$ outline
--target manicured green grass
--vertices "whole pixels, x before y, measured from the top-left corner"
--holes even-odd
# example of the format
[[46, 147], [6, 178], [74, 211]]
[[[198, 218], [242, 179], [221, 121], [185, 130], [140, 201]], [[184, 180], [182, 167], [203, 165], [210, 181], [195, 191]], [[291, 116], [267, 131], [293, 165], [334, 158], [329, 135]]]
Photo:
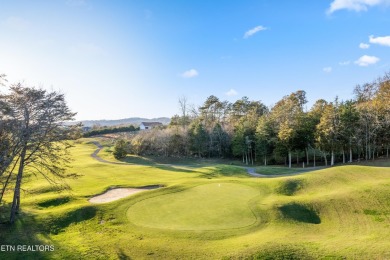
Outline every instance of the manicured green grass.
[[129, 208], [127, 214], [130, 221], [139, 226], [163, 229], [180, 230], [212, 230], [231, 229], [244, 227], [252, 225], [256, 223], [257, 217], [250, 207], [249, 201], [260, 194], [256, 189], [242, 184], [219, 182], [220, 183], [205, 184], [197, 186], [180, 191], [158, 196], [141, 201]]
[[[389, 161], [379, 161], [370, 165], [349, 165], [320, 169], [295, 176], [265, 179], [250, 177], [242, 168], [230, 165], [207, 162], [183, 165], [141, 164], [107, 164], [96, 161], [90, 156], [97, 147], [85, 139], [72, 150], [75, 160], [69, 173], [77, 173], [80, 177], [66, 180], [72, 190], [58, 192], [41, 177], [27, 174], [23, 184], [22, 211], [14, 226], [0, 224], [0, 240], [3, 245], [28, 244], [49, 244], [55, 246], [55, 252], [0, 252], [0, 259], [199, 259], [247, 258], [256, 259], [390, 259], [390, 174]], [[110, 203], [95, 205], [88, 202], [89, 197], [103, 192], [111, 187], [137, 187], [156, 184], [163, 185], [163, 188], [147, 191]], [[115, 162], [109, 152], [102, 150], [102, 156]], [[11, 193], [4, 198], [9, 202]]]

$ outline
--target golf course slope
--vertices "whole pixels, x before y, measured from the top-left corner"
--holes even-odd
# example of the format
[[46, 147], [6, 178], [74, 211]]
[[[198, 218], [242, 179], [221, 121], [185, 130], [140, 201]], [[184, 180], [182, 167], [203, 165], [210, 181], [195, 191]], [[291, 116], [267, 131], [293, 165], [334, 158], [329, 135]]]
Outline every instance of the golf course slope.
[[[188, 163], [188, 167], [157, 164], [151, 158], [131, 157], [132, 163], [110, 164], [98, 161], [90, 156], [97, 147], [87, 139], [75, 145], [72, 151], [75, 159], [69, 172], [78, 176], [66, 180], [71, 190], [59, 190], [48, 184], [44, 178], [30, 174], [26, 175], [21, 200], [21, 212], [14, 226], [0, 224], [0, 242], [5, 245], [53, 245], [56, 249], [51, 252], [0, 252], [0, 259], [247, 259], [390, 259], [390, 160], [378, 160], [367, 164], [339, 166], [314, 170], [295, 176], [272, 178], [256, 178], [249, 175], [244, 168], [214, 162]], [[102, 204], [92, 204], [88, 200], [96, 194], [100, 194], [112, 187], [140, 187], [161, 184], [161, 188], [140, 192], [125, 198]], [[105, 147], [98, 153], [103, 159], [115, 161], [109, 147]], [[6, 219], [8, 212], [0, 212], [2, 219]], [[11, 198], [6, 194], [5, 201], [9, 202]]]

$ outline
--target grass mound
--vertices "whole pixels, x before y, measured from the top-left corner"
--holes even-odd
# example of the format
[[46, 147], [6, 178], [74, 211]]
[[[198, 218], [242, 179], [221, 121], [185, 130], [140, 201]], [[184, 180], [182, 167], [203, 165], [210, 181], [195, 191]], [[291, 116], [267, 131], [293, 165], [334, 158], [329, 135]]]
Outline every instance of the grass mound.
[[279, 209], [283, 216], [285, 218], [300, 222], [314, 224], [320, 224], [321, 220], [317, 213], [312, 209], [305, 205], [300, 204], [296, 203], [290, 203], [279, 207]]
[[249, 205], [249, 201], [253, 198], [259, 195], [259, 191], [251, 187], [245, 185], [233, 183], [215, 183], [209, 184], [201, 185], [181, 191], [155, 197], [141, 201], [130, 207], [127, 214], [130, 221], [139, 226], [162, 229], [181, 230], [212, 230], [231, 229], [249, 226], [255, 223], [257, 219]]

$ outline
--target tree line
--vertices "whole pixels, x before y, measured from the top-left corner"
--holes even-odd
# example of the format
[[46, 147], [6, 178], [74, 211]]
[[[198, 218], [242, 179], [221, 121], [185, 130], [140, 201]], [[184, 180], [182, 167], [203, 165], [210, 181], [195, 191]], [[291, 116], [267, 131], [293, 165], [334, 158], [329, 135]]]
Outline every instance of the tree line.
[[65, 126], [64, 122], [69, 121], [74, 119], [75, 113], [71, 112], [67, 105], [64, 95], [55, 91], [49, 92], [40, 88], [28, 87], [18, 83], [6, 87], [5, 75], [0, 75], [0, 88], [4, 88], [0, 93], [0, 210], [5, 210], [6, 206], [3, 199], [7, 193], [12, 199], [9, 222], [14, 222], [20, 208], [22, 181], [27, 172], [33, 174], [40, 174], [52, 184], [59, 186], [66, 186], [60, 179], [68, 176], [65, 170], [71, 159], [69, 152], [71, 145], [70, 140], [80, 137], [79, 126]]
[[222, 101], [215, 96], [209, 96], [201, 107], [196, 108], [188, 106], [187, 98], [179, 98], [180, 114], [173, 116], [169, 125], [164, 128], [142, 131], [136, 135], [117, 142], [114, 150], [119, 151], [117, 158], [123, 157], [127, 154], [166, 156], [178, 156], [232, 158], [239, 158], [246, 164], [260, 163], [265, 165], [270, 164], [285, 164], [291, 167], [294, 162], [298, 165], [315, 166], [319, 164], [328, 165], [333, 165], [337, 162], [346, 163], [355, 160], [370, 160], [381, 156], [388, 157], [390, 142], [390, 73], [385, 75], [371, 82], [355, 86], [353, 98], [346, 100], [340, 100], [336, 97], [331, 101], [320, 99], [316, 101], [310, 109], [306, 109], [307, 100], [305, 91], [299, 90], [283, 97], [275, 105], [268, 107], [260, 101], [254, 101], [244, 97], [234, 102]]
[[134, 132], [139, 130], [139, 127], [135, 127], [134, 125], [128, 125], [130, 126], [126, 126], [108, 127], [95, 127], [88, 131], [84, 133], [83, 132], [83, 137], [89, 137], [99, 135], [115, 133], [126, 132]]

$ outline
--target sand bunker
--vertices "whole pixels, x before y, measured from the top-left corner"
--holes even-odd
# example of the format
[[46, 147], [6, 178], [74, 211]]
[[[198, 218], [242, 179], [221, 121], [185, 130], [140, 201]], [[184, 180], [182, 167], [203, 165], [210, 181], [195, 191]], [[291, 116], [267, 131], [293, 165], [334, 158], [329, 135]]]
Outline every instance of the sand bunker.
[[102, 194], [95, 196], [90, 199], [89, 198], [89, 202], [97, 204], [110, 202], [133, 195], [133, 194], [153, 189], [160, 188], [160, 186], [159, 185], [156, 185], [152, 186], [148, 186], [137, 188], [117, 188], [111, 189]]

